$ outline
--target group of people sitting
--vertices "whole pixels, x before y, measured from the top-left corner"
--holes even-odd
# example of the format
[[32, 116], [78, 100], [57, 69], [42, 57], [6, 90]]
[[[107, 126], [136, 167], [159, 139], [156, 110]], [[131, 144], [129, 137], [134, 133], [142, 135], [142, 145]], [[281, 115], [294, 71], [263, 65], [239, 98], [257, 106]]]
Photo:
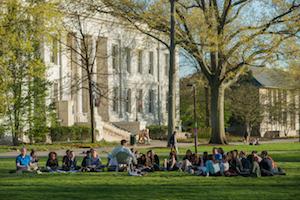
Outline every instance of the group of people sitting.
[[208, 154], [208, 152], [204, 152], [201, 156], [197, 154], [192, 153], [192, 151], [188, 149], [182, 161], [178, 161], [177, 156], [175, 151], [171, 151], [170, 155], [168, 160], [165, 160], [165, 165], [166, 169], [171, 171], [178, 170], [186, 172], [197, 175], [208, 176], [252, 176], [256, 177], [265, 176], [281, 175], [285, 175], [285, 173], [282, 169], [277, 166], [273, 159], [269, 156], [267, 151], [262, 151], [260, 155], [258, 155], [257, 151], [252, 151], [252, 153], [248, 155], [243, 151], [233, 150], [225, 153], [223, 149], [214, 147], [211, 154]]
[[58, 157], [56, 152], [50, 152], [45, 167], [40, 168], [38, 164], [39, 161], [34, 151], [31, 152], [29, 156], [25, 147], [21, 149], [21, 154], [16, 159], [16, 164], [17, 172], [30, 171], [30, 172], [34, 171], [38, 173], [43, 172], [100, 172], [107, 168], [107, 171], [122, 171], [126, 170], [130, 172], [134, 171], [137, 174], [143, 174], [148, 172], [161, 171], [181, 171], [196, 175], [205, 176], [255, 176], [253, 177], [280, 175], [285, 175], [285, 172], [277, 166], [273, 159], [269, 156], [267, 151], [263, 151], [259, 156], [256, 151], [254, 151], [248, 155], [243, 151], [234, 150], [226, 153], [222, 148], [213, 148], [212, 153], [205, 152], [201, 155], [193, 153], [191, 150], [187, 150], [182, 160], [179, 160], [175, 150], [171, 149], [168, 159], [164, 159], [163, 165], [161, 165], [160, 158], [153, 150], [149, 150], [146, 154], [140, 153], [136, 150], [127, 148], [127, 140], [122, 140], [121, 145], [113, 149], [111, 153], [108, 156], [108, 162], [104, 165], [95, 149], [91, 149], [85, 152], [85, 155], [80, 165], [78, 165], [75, 153], [73, 151], [67, 150], [62, 160], [62, 164], [60, 167], [59, 164]]

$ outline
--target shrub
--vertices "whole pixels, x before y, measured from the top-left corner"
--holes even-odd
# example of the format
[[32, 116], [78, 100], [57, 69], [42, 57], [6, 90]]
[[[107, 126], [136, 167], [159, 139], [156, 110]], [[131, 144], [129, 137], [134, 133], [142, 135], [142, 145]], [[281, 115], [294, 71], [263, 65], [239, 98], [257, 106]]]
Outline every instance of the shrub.
[[51, 127], [50, 130], [50, 134], [52, 142], [71, 141], [87, 141], [91, 139], [90, 132], [91, 134], [91, 128], [86, 126], [83, 126], [76, 125], [69, 127], [63, 126]]
[[151, 125], [147, 127], [149, 129], [150, 137], [151, 139], [162, 140], [166, 140], [167, 138], [167, 132], [168, 128], [167, 126]]
[[199, 128], [198, 131], [198, 138], [210, 138], [211, 136], [211, 128], [209, 127], [201, 127], [203, 128]]

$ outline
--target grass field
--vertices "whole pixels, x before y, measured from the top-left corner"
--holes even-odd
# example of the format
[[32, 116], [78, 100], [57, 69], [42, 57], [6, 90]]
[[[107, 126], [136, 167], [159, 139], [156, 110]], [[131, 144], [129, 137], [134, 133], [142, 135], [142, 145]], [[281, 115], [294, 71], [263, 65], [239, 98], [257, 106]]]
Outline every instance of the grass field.
[[[9, 169], [14, 169], [14, 159], [0, 159], [0, 199], [8, 199], [21, 200], [30, 199], [32, 200], [39, 199], [138, 199], [241, 199], [245, 200], [252, 199], [299, 199], [300, 193], [300, 143], [288, 144], [268, 144], [254, 147], [250, 146], [224, 146], [224, 150], [241, 149], [248, 151], [255, 149], [259, 151], [267, 149], [279, 166], [286, 170], [288, 176], [266, 177], [256, 178], [234, 177], [229, 178], [223, 177], [198, 177], [179, 172], [160, 172], [150, 173], [143, 177], [130, 177], [125, 173], [116, 173], [112, 172], [94, 173], [60, 174], [45, 174], [37, 175], [29, 174], [17, 175], [8, 173]], [[169, 149], [154, 149], [158, 154], [165, 156]], [[202, 152], [205, 150], [211, 150], [212, 146], [202, 146], [198, 148]], [[41, 158], [41, 165], [44, 165], [46, 158]], [[184, 153], [185, 149], [181, 149], [180, 152]]]

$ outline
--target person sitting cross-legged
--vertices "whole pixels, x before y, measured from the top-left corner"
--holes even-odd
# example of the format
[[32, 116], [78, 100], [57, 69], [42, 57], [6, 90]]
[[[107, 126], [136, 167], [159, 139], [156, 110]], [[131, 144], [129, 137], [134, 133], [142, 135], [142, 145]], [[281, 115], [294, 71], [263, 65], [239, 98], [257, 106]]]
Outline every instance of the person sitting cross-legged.
[[58, 171], [59, 167], [57, 156], [57, 153], [55, 152], [50, 152], [48, 155], [48, 159], [46, 163], [46, 168], [48, 172], [54, 172]]
[[71, 151], [69, 151], [67, 159], [66, 157], [63, 164], [63, 170], [65, 171], [76, 172], [80, 167], [77, 166], [77, 160], [75, 154], [75, 152]]
[[63, 156], [62, 163], [62, 168], [64, 171], [67, 167], [69, 161], [69, 157], [70, 151], [69, 149], [65, 151], [67, 152], [64, 153], [67, 153]]
[[97, 151], [94, 149], [92, 149], [90, 150], [91, 154], [91, 161], [90, 166], [88, 166], [90, 170], [90, 171], [94, 172], [98, 172], [103, 171], [103, 170], [105, 166], [103, 165], [102, 164], [100, 157], [98, 155]]
[[90, 171], [89, 167], [91, 164], [91, 154], [90, 150], [89, 150], [85, 152], [85, 155], [82, 161], [81, 166], [81, 171]]
[[30, 153], [30, 158], [31, 166], [32, 168], [39, 169], [39, 168], [38, 164], [39, 160], [37, 156], [36, 151], [32, 149]]
[[22, 153], [16, 157], [16, 171], [17, 173], [28, 172], [35, 172], [40, 173], [40, 171], [35, 166], [31, 164], [31, 158], [28, 154], [27, 156], [27, 149], [24, 147], [22, 147], [20, 151]]

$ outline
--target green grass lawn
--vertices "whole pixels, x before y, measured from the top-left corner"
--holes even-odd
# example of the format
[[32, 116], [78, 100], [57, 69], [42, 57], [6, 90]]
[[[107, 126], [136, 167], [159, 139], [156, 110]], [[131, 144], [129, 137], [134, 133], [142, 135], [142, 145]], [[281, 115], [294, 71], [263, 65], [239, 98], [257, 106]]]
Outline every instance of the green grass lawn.
[[[17, 175], [8, 173], [9, 169], [14, 169], [14, 159], [0, 159], [0, 199], [10, 199], [20, 200], [30, 199], [32, 200], [39, 199], [138, 199], [241, 199], [245, 200], [252, 199], [299, 199], [300, 191], [300, 144], [296, 143], [292, 144], [271, 144], [254, 147], [248, 146], [224, 146], [224, 150], [241, 149], [248, 151], [255, 149], [259, 151], [267, 149], [279, 166], [286, 170], [287, 176], [266, 177], [256, 178], [234, 177], [200, 177], [178, 172], [160, 172], [150, 173], [143, 177], [130, 177], [125, 173], [116, 173], [112, 172], [94, 173], [60, 174], [45, 174], [37, 175], [29, 174]], [[165, 156], [169, 149], [154, 149], [159, 155]], [[198, 148], [201, 152], [205, 150], [211, 151], [212, 146], [202, 146]], [[46, 158], [41, 158], [41, 165], [44, 165]], [[181, 149], [180, 152], [184, 153], [185, 149]]]

